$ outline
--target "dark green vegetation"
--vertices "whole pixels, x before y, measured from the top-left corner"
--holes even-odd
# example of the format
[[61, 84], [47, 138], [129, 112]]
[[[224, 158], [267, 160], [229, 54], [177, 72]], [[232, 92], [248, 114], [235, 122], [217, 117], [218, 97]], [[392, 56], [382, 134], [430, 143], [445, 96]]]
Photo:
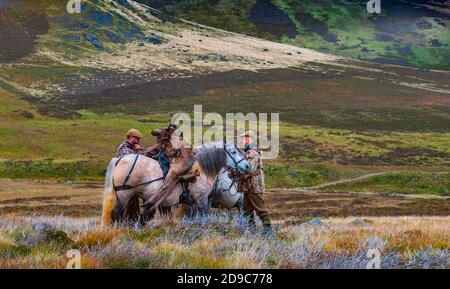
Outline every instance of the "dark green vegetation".
[[198, 0], [191, 1], [167, 0], [139, 0], [173, 15], [211, 26], [268, 39], [300, 46], [356, 59], [362, 59], [378, 62], [432, 69], [441, 69], [448, 70], [450, 66], [450, 16], [445, 1], [383, 1], [381, 15], [372, 15], [366, 12], [366, 1], [306, 0], [228, 0], [220, 1]]
[[35, 41], [39, 35], [42, 35], [47, 33], [49, 29], [49, 24], [47, 20], [46, 15], [41, 12], [33, 11], [29, 11], [24, 16], [22, 10], [7, 9], [0, 13], [0, 62], [7, 62], [19, 59], [22, 57], [27, 55], [35, 49]]
[[50, 160], [26, 161], [6, 161], [0, 164], [0, 175], [6, 178], [21, 179], [19, 178], [28, 179], [49, 179], [47, 178], [56, 179], [84, 179], [82, 180], [90, 179], [99, 180], [103, 179], [107, 169], [104, 168], [105, 162], [101, 161], [90, 161], [86, 160], [80, 161], [67, 161], [65, 162]]
[[328, 168], [324, 167], [317, 166], [309, 168], [301, 168], [293, 166], [286, 167], [280, 166], [267, 165], [264, 170], [267, 179], [266, 183], [266, 187], [270, 189], [271, 188], [296, 187], [309, 186], [316, 185], [324, 182], [331, 177], [332, 173]]

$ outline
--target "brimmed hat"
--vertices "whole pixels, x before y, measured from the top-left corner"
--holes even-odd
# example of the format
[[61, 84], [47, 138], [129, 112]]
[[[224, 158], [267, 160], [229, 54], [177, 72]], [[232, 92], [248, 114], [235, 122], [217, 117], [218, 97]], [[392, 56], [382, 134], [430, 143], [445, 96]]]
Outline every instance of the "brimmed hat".
[[145, 138], [143, 136], [138, 130], [134, 129], [130, 129], [127, 133], [126, 137], [128, 138], [131, 137], [135, 137], [141, 139]]

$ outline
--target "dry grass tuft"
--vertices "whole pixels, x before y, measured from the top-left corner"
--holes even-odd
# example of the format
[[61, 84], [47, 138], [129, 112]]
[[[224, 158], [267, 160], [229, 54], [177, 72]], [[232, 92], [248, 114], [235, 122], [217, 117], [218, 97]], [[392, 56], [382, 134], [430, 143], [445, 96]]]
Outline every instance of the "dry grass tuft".
[[332, 218], [324, 219], [314, 225], [288, 220], [288, 225], [281, 220], [274, 225], [277, 231], [273, 236], [267, 236], [261, 230], [252, 235], [246, 228], [245, 222], [239, 219], [231, 222], [224, 216], [213, 216], [192, 220], [183, 220], [178, 223], [155, 220], [143, 228], [138, 225], [130, 226], [120, 226], [104, 229], [93, 219], [74, 219], [59, 217], [38, 217], [34, 218], [20, 217], [2, 217], [0, 224], [0, 268], [65, 268], [67, 261], [66, 252], [70, 249], [79, 249], [81, 254], [81, 268], [197, 268], [365, 268], [369, 259], [366, 255], [369, 249], [378, 249], [381, 254], [381, 267], [386, 268], [450, 268], [449, 261], [450, 217], [369, 217], [355, 223], [355, 218]]
[[81, 247], [87, 247], [104, 246], [110, 243], [123, 232], [117, 229], [104, 229], [99, 231], [95, 231], [91, 230], [84, 233], [79, 237], [77, 244]]

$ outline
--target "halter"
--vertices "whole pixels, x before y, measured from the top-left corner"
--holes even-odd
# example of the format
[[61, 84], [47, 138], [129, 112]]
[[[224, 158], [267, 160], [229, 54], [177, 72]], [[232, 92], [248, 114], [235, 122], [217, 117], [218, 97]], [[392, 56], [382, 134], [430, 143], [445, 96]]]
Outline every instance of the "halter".
[[[235, 165], [235, 168], [237, 168], [239, 163], [246, 160], [243, 156], [239, 161], [236, 161], [236, 160], [228, 150], [227, 151], [226, 144], [224, 144], [224, 150], [228, 156], [232, 159]], [[234, 146], [237, 151], [239, 151], [237, 147], [236, 146], [235, 144]]]

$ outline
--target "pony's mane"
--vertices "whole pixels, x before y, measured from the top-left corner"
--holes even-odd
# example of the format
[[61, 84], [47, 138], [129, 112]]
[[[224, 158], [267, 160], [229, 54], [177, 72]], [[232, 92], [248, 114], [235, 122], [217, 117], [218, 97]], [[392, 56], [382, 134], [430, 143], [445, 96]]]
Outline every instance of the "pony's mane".
[[210, 177], [214, 177], [218, 175], [221, 169], [226, 166], [227, 162], [227, 156], [225, 151], [223, 148], [225, 144], [218, 142], [216, 143], [209, 143], [199, 147], [196, 147], [195, 152], [196, 150], [195, 158], [200, 165], [201, 169], [206, 175]]

